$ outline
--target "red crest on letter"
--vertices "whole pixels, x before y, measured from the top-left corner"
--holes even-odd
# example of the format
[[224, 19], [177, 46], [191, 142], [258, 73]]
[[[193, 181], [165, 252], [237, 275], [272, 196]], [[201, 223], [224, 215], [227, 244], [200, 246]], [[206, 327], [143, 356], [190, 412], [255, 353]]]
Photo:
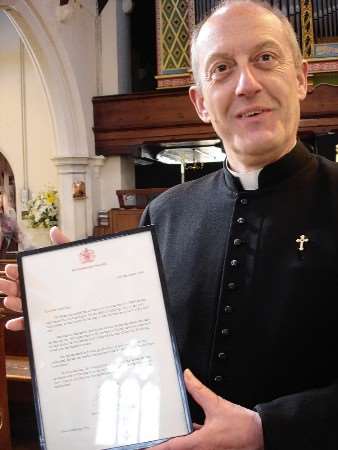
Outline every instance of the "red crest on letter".
[[93, 262], [95, 259], [95, 253], [93, 250], [86, 248], [84, 248], [81, 252], [79, 256], [82, 264]]

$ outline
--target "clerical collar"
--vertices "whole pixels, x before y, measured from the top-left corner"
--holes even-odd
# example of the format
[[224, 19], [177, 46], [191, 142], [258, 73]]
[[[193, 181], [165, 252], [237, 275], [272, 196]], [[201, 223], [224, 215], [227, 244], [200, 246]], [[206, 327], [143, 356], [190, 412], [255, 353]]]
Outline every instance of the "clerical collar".
[[[295, 174], [306, 166], [311, 165], [317, 165], [317, 160], [307, 149], [302, 142], [298, 141], [295, 147], [288, 153], [278, 160], [264, 167], [258, 174], [258, 190], [262, 189], [266, 189], [277, 185]], [[243, 190], [244, 188], [239, 177], [234, 176], [234, 175], [224, 163], [224, 175], [226, 184], [232, 191], [237, 192]]]
[[258, 181], [259, 173], [261, 172], [262, 168], [246, 172], [237, 172], [232, 170], [229, 166], [227, 158], [225, 160], [225, 164], [228, 171], [235, 177], [239, 179], [244, 190], [257, 190], [258, 188]]

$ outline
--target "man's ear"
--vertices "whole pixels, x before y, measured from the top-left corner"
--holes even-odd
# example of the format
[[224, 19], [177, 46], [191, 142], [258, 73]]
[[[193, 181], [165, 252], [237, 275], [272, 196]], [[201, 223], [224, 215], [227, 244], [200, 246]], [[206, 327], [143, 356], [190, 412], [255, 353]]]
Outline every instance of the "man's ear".
[[308, 63], [305, 61], [303, 61], [300, 68], [299, 67], [297, 75], [298, 85], [298, 96], [300, 101], [304, 100], [306, 96], [307, 92], [307, 85], [308, 67]]
[[198, 86], [194, 85], [190, 87], [189, 91], [189, 95], [190, 99], [194, 106], [198, 115], [202, 121], [206, 123], [210, 123], [210, 119], [209, 114], [205, 106], [204, 102], [204, 98], [200, 88]]

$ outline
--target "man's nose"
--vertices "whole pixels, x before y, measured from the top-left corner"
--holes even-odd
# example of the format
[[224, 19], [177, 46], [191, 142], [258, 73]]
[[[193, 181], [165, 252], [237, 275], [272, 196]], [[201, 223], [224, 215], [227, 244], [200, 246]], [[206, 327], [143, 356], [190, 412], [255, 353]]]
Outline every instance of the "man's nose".
[[241, 95], [250, 96], [257, 94], [258, 92], [262, 90], [262, 87], [251, 67], [247, 66], [239, 68], [239, 76], [236, 87], [236, 95], [241, 96]]

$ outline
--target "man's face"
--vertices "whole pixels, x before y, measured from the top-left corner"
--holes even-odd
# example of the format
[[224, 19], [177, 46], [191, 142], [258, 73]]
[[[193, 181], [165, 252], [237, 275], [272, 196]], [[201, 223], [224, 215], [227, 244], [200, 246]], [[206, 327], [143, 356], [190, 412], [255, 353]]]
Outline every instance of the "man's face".
[[199, 67], [200, 87], [191, 87], [190, 96], [201, 119], [205, 122], [211, 122], [216, 132], [223, 142], [226, 150], [246, 158], [255, 158], [260, 155], [270, 155], [271, 161], [278, 158], [290, 150], [295, 143], [300, 111], [299, 101], [306, 97], [306, 65], [296, 69], [291, 49], [281, 22], [272, 14], [257, 5], [238, 3], [221, 10], [209, 19], [200, 32], [197, 43], [196, 51]]

